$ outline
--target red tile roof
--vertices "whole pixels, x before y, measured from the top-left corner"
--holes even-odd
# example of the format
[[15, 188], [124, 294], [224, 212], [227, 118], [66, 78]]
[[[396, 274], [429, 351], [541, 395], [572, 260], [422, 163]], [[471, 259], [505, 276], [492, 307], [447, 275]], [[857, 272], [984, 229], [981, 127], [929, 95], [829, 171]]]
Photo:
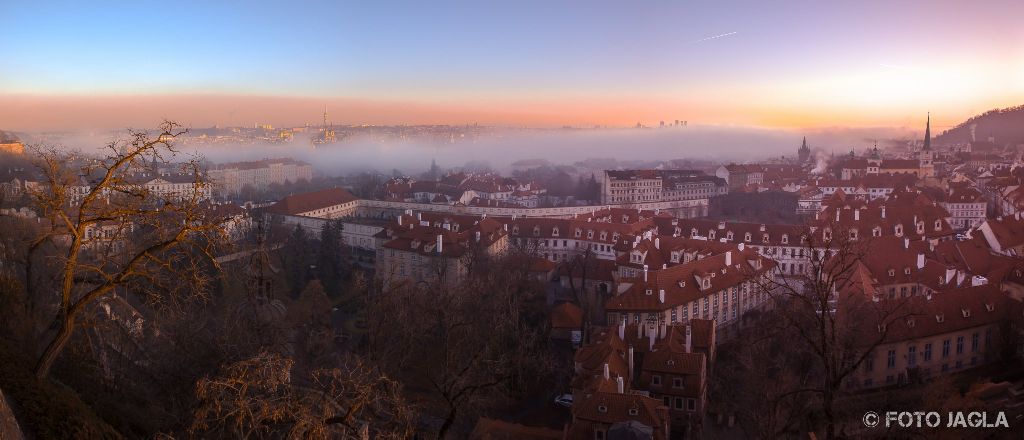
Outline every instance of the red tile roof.
[[347, 203], [357, 200], [355, 196], [346, 190], [338, 187], [317, 191], [292, 195], [285, 197], [267, 209], [268, 212], [286, 215], [296, 215]]

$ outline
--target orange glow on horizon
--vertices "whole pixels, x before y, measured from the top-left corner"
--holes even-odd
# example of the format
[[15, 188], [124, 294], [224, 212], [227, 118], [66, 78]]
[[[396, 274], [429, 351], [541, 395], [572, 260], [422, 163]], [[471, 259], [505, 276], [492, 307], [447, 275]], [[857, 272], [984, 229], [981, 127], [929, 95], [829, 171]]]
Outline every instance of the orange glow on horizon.
[[528, 127], [594, 126], [633, 127], [637, 122], [654, 127], [661, 121], [687, 120], [690, 124], [757, 126], [774, 128], [875, 127], [917, 126], [926, 111], [932, 111], [934, 123], [939, 126], [956, 124], [973, 115], [990, 109], [1018, 105], [1024, 100], [1021, 96], [945, 108], [908, 103], [871, 109], [865, 106], [812, 105], [804, 102], [788, 102], [772, 97], [754, 97], [747, 103], [724, 102], [706, 98], [683, 99], [624, 97], [497, 98], [468, 100], [463, 102], [395, 101], [348, 98], [278, 97], [229, 95], [110, 95], [106, 96], [0, 95], [0, 118], [6, 130], [24, 131], [109, 129], [152, 126], [164, 119], [172, 119], [193, 127], [224, 126], [250, 126], [255, 123], [269, 123], [275, 126], [298, 126], [305, 123], [318, 124], [323, 106], [327, 105], [332, 123], [341, 125], [464, 124]]

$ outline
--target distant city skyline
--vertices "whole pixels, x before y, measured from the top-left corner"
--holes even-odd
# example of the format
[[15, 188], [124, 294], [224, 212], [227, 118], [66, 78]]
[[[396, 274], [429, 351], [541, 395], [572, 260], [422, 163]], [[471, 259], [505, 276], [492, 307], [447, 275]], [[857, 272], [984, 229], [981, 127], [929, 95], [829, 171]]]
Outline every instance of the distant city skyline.
[[0, 4], [6, 27], [0, 45], [0, 130], [99, 129], [154, 125], [164, 117], [193, 126], [318, 123], [325, 104], [337, 124], [471, 124], [544, 127], [604, 125], [622, 127], [680, 120], [701, 124], [797, 128], [840, 126], [917, 127], [928, 110], [938, 131], [982, 111], [1024, 103], [1024, 2], [1003, 0], [979, 4], [951, 1], [826, 4], [811, 2], [647, 3], [639, 5], [604, 2], [580, 5], [533, 3], [437, 5], [321, 4], [295, 5], [258, 2], [235, 7], [200, 3], [173, 5], [71, 3], [41, 6], [23, 2]]

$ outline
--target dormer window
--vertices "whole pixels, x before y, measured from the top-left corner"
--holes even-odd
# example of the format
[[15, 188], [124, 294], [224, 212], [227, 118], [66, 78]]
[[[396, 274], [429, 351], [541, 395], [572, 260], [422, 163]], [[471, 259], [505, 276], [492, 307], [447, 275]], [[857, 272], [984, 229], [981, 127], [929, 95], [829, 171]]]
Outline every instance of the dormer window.
[[781, 239], [782, 244], [788, 244], [789, 242], [788, 238], [788, 234], [784, 234]]
[[746, 242], [750, 242], [751, 240], [751, 235], [749, 232], [744, 234], [744, 241]]
[[893, 269], [889, 269], [888, 272], [888, 276], [890, 277], [894, 277], [895, 275], [895, 270]]
[[944, 315], [942, 314], [937, 314], [939, 315], [935, 315], [936, 322], [939, 323], [943, 323], [944, 321]]
[[612, 241], [618, 241], [620, 235], [618, 232], [614, 232], [612, 236]]
[[907, 326], [911, 328], [913, 328], [915, 324], [915, 322], [913, 318], [911, 318], [907, 320]]
[[600, 235], [600, 240], [604, 241], [607, 240], [607, 233], [606, 231], [602, 231]]
[[607, 413], [608, 409], [607, 406], [603, 405], [599, 405], [598, 407], [598, 411], [601, 413]]
[[923, 221], [916, 225], [917, 227], [917, 233], [919, 234], [923, 234], [925, 229], [925, 225]]
[[681, 280], [677, 283], [680, 288], [682, 288], [686, 286], [686, 282], [683, 280]]
[[886, 325], [884, 324], [879, 324], [877, 327], [879, 333], [885, 333], [886, 329]]
[[709, 289], [711, 286], [710, 280], [709, 278], [705, 278], [703, 281], [703, 288], [705, 289]]
[[575, 231], [575, 236], [576, 238], [580, 238], [582, 234], [582, 230], [578, 228]]
[[965, 308], [966, 309], [962, 309], [962, 316], [965, 318], [969, 318], [970, 316], [970, 310]]
[[629, 415], [632, 416], [637, 416], [639, 411], [638, 410], [637, 408], [630, 408], [628, 411]]
[[762, 238], [764, 243], [768, 243], [769, 241], [769, 234], [763, 234], [763, 236]]
[[588, 230], [587, 233], [587, 239], [593, 239], [594, 235], [594, 231], [592, 230]]
[[902, 237], [903, 233], [903, 228], [901, 224], [897, 224], [894, 228], [895, 235], [898, 237]]
[[715, 230], [709, 230], [709, 231], [708, 235], [709, 239], [714, 240], [715, 238], [716, 233]]
[[726, 237], [728, 241], [732, 241], [734, 239], [734, 235], [732, 231], [728, 231]]
[[652, 295], [653, 293], [653, 289], [646, 289], [645, 292], [646, 295]]
[[994, 310], [994, 304], [990, 303], [986, 303], [985, 306], [987, 311], [989, 312], [993, 312]]
[[698, 234], [698, 232], [696, 228], [692, 228], [694, 229], [691, 229], [691, 237], [696, 237]]
[[911, 271], [909, 267], [907, 267], [906, 269], [905, 267], [904, 274], [906, 275], [910, 275]]
[[849, 238], [852, 240], [857, 240], [858, 238], [858, 233], [857, 229], [850, 229], [849, 234]]
[[535, 226], [535, 227], [533, 230], [533, 234], [535, 237], [539, 237], [541, 233], [541, 231], [539, 226]]
[[882, 233], [881, 227], [876, 226], [872, 231], [872, 236], [875, 237], [881, 237]]
[[830, 228], [825, 228], [823, 231], [823, 240], [828, 241], [832, 239], [832, 232]]
[[559, 230], [556, 226], [552, 231], [552, 236], [554, 237], [558, 237], [559, 235]]
[[676, 263], [680, 262], [679, 261], [679, 252], [673, 251], [671, 254], [671, 262]]
[[514, 225], [512, 229], [512, 234], [514, 235], [518, 235], [519, 233], [519, 229], [518, 225]]

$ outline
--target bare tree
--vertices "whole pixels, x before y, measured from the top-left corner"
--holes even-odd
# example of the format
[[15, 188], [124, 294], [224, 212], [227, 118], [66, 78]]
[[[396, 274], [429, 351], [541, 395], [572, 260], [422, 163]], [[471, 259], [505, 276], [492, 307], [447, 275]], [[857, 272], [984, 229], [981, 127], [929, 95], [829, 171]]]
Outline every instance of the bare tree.
[[547, 366], [544, 346], [546, 339], [537, 323], [529, 324], [525, 295], [519, 295], [519, 282], [511, 278], [517, 271], [504, 269], [504, 260], [494, 262], [494, 269], [456, 283], [435, 282], [395, 286], [378, 294], [371, 300], [367, 315], [380, 318], [369, 322], [369, 331], [373, 344], [372, 359], [411, 388], [425, 391], [434, 411], [441, 413], [442, 424], [439, 429], [439, 438], [445, 438], [458, 421], [490, 404], [495, 404], [521, 390], [527, 381], [540, 376]]
[[199, 380], [195, 391], [201, 403], [194, 413], [190, 434], [197, 437], [290, 438], [325, 438], [366, 439], [371, 435], [380, 439], [403, 439], [411, 437], [414, 431], [414, 413], [400, 394], [400, 385], [356, 357], [347, 357], [339, 368], [315, 370], [307, 377], [294, 375], [293, 360], [274, 354], [265, 352], [251, 358], [226, 365], [218, 376]]
[[[178, 294], [201, 294], [207, 279], [203, 266], [212, 260], [213, 247], [225, 237], [221, 223], [205, 207], [209, 186], [195, 156], [179, 165], [179, 171], [193, 180], [187, 191], [168, 191], [163, 188], [145, 185], [145, 179], [154, 176], [181, 156], [170, 141], [185, 132], [177, 123], [165, 122], [157, 135], [133, 130], [127, 139], [113, 141], [106, 146], [106, 157], [93, 159], [52, 149], [38, 148], [36, 152], [45, 183], [32, 193], [35, 205], [52, 226], [33, 242], [31, 252], [41, 249], [43, 243], [56, 243], [59, 247], [56, 278], [60, 281], [50, 336], [35, 368], [36, 376], [44, 378], [70, 339], [83, 312], [96, 301], [120, 288], [143, 295], [149, 302], [164, 305], [173, 304]], [[30, 267], [27, 279], [34, 277]]]
[[798, 276], [757, 277], [759, 288], [768, 293], [773, 300], [778, 328], [765, 330], [780, 332], [797, 345], [793, 350], [806, 350], [812, 355], [814, 374], [806, 387], [794, 389], [790, 392], [814, 396], [819, 399], [823, 418], [825, 439], [836, 439], [837, 402], [841, 395], [843, 384], [865, 361], [876, 347], [885, 341], [893, 324], [912, 315], [905, 298], [881, 300], [872, 287], [862, 260], [870, 250], [871, 240], [829, 223], [808, 227], [800, 238], [803, 249], [807, 256], [807, 272]]

